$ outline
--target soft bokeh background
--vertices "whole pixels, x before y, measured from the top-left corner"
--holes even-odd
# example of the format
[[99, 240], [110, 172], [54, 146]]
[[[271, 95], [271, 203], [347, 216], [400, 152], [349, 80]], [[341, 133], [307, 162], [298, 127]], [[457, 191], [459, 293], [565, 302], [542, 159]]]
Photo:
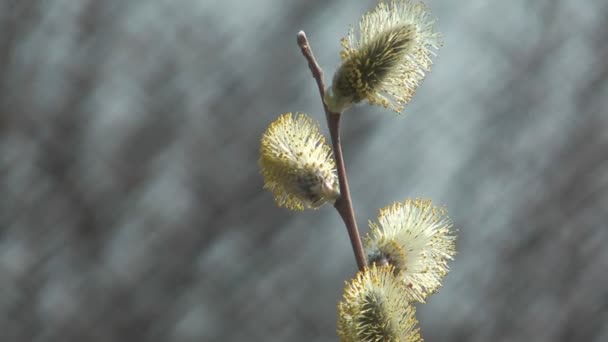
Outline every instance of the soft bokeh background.
[[[264, 192], [256, 164], [259, 139], [266, 126], [283, 111], [303, 111], [323, 120], [315, 85], [295, 43], [295, 32], [304, 28], [328, 77], [337, 68], [340, 36], [376, 1], [103, 0], [2, 0], [0, 12], [0, 341], [335, 341], [335, 308], [344, 282], [356, 272], [345, 229], [331, 206], [298, 214], [274, 206], [271, 194]], [[433, 69], [402, 117], [379, 108], [357, 107], [345, 117], [343, 138], [354, 203], [362, 230], [378, 208], [407, 197], [427, 197], [447, 207], [459, 231], [458, 255], [441, 291], [418, 309], [426, 341], [608, 341], [608, 100], [608, 1], [596, 0], [432, 1], [427, 1], [446, 39]]]

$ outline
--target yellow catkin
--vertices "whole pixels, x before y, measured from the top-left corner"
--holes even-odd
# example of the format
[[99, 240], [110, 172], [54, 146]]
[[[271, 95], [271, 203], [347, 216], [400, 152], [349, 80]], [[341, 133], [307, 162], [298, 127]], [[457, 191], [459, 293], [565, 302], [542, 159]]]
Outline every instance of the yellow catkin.
[[370, 231], [365, 239], [365, 249], [370, 263], [387, 263], [394, 266], [397, 275], [407, 287], [412, 300], [424, 302], [427, 296], [437, 291], [448, 271], [448, 260], [452, 260], [455, 253], [455, 236], [452, 231], [452, 224], [443, 208], [435, 207], [430, 200], [418, 199], [414, 200], [408, 199], [403, 202], [397, 202], [379, 210], [377, 222], [370, 222]]
[[341, 342], [374, 342], [378, 341], [401, 342], [409, 342], [422, 341], [419, 332], [418, 323], [415, 316], [415, 309], [410, 303], [403, 284], [395, 275], [394, 268], [389, 265], [380, 267], [373, 265], [356, 275], [356, 277], [346, 284], [342, 301], [338, 305], [338, 335]]
[[341, 42], [343, 49], [340, 54], [342, 62], [334, 75], [332, 85], [327, 89], [325, 101], [331, 111], [342, 112], [353, 104], [363, 101], [401, 112], [405, 104], [410, 102], [419, 84], [431, 67], [432, 49], [438, 49], [441, 44], [440, 35], [433, 30], [434, 20], [430, 19], [426, 8], [423, 4], [407, 0], [394, 0], [387, 2], [381, 1], [377, 7], [363, 16], [360, 20], [358, 34], [351, 28], [347, 38], [343, 38]]
[[306, 208], [317, 208], [327, 202], [333, 203], [339, 195], [337, 177], [335, 171], [335, 164], [330, 148], [325, 142], [325, 138], [320, 134], [317, 123], [303, 113], [285, 113], [270, 125], [263, 135], [261, 142], [259, 164], [264, 181], [264, 188], [273, 192], [277, 205], [293, 210], [302, 210]]

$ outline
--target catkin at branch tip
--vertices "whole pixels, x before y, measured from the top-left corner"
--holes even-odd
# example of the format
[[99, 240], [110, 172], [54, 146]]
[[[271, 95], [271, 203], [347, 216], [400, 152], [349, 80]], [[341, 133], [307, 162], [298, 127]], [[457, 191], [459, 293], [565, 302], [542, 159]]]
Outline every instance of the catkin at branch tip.
[[381, 1], [376, 8], [363, 16], [359, 24], [358, 36], [351, 27], [347, 38], [342, 39], [343, 49], [341, 53], [342, 62], [334, 75], [332, 85], [326, 90], [325, 102], [331, 112], [342, 112], [354, 103], [365, 101], [401, 112], [406, 104], [410, 102], [419, 84], [431, 67], [432, 48], [437, 49], [440, 45], [440, 35], [433, 30], [434, 20], [430, 19], [426, 8], [423, 4], [407, 0], [393, 0], [387, 3]]

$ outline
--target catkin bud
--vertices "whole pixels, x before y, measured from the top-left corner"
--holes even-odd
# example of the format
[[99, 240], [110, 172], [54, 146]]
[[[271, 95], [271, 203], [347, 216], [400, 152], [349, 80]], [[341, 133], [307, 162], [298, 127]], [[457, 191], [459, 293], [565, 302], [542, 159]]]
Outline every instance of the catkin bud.
[[350, 30], [347, 38], [342, 39], [341, 64], [334, 75], [332, 85], [326, 90], [325, 102], [332, 112], [342, 112], [354, 103], [365, 101], [401, 112], [405, 104], [410, 102], [418, 85], [425, 76], [425, 72], [429, 71], [432, 63], [430, 57], [434, 54], [430, 49], [440, 47], [440, 35], [432, 30], [434, 21], [429, 19], [425, 6], [421, 3], [415, 3], [409, 0], [392, 0], [388, 3], [380, 2], [376, 8], [363, 16], [359, 25], [359, 33], [356, 38], [353, 28]]
[[302, 210], [306, 208], [317, 208], [327, 202], [333, 203], [339, 195], [338, 180], [335, 171], [335, 165], [330, 147], [325, 143], [325, 139], [318, 129], [318, 125], [310, 117], [300, 113], [294, 118], [290, 112], [280, 116], [266, 131], [261, 140], [260, 156], [259, 163], [264, 180], [264, 188], [269, 190], [274, 194], [277, 205], [294, 210]]

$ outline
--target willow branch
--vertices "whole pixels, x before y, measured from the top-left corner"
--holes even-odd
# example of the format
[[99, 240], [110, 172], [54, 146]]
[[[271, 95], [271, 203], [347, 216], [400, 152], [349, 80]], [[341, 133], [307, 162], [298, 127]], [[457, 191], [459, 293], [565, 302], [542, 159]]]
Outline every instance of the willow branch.
[[337, 169], [340, 191], [340, 197], [335, 201], [334, 206], [344, 222], [349, 235], [350, 240], [359, 270], [363, 270], [367, 263], [357, 225], [350, 195], [340, 140], [340, 123], [341, 113], [333, 112], [330, 111], [324, 101], [325, 90], [325, 86], [323, 78], [323, 72], [316, 60], [311, 49], [307, 38], [304, 32], [300, 31], [297, 36], [297, 41], [302, 53], [306, 59], [309, 67], [318, 87], [319, 92], [324, 109], [329, 130]]

